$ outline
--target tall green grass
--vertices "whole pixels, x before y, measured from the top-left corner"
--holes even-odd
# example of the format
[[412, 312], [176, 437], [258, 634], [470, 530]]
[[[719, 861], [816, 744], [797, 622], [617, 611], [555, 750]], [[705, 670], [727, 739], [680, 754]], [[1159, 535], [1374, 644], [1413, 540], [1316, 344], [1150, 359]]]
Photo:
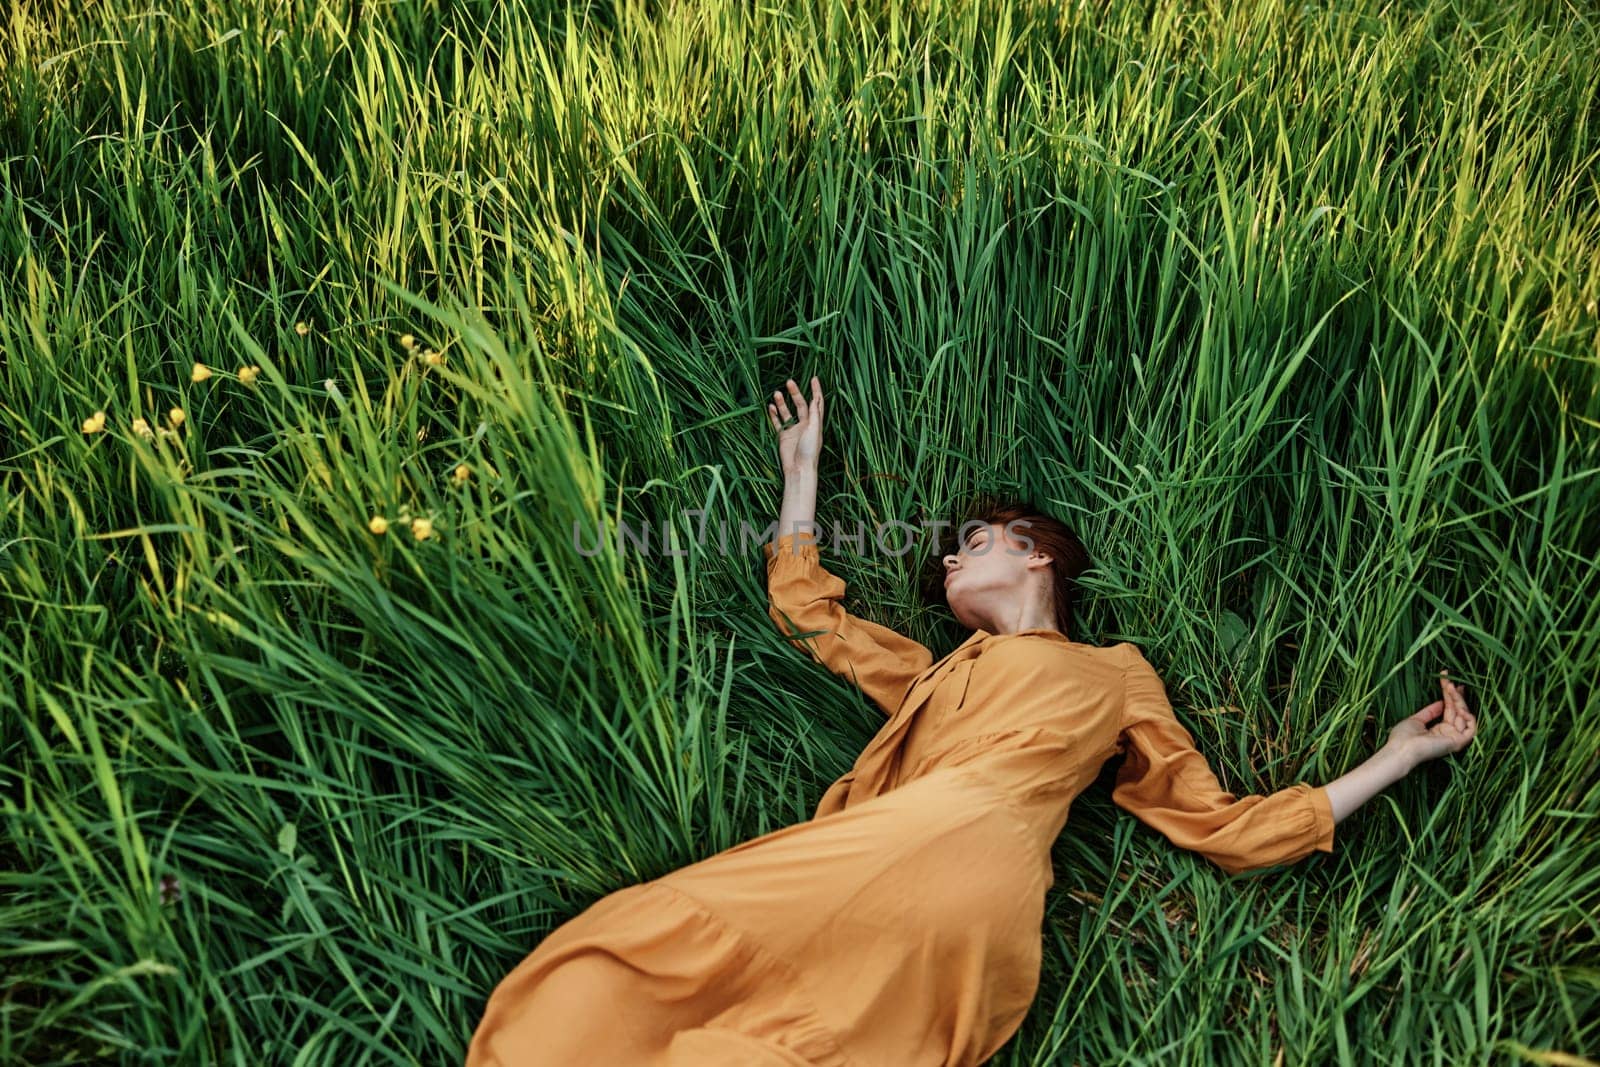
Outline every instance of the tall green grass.
[[[550, 930], [600, 896], [805, 817], [882, 720], [860, 695], [794, 653], [766, 620], [761, 556], [736, 536], [776, 518], [781, 484], [762, 403], [785, 378], [819, 375], [831, 399], [819, 519], [846, 525], [940, 518], [975, 489], [1026, 492], [1078, 527], [1095, 559], [1077, 640], [1141, 645], [1227, 787], [1243, 793], [1332, 778], [1375, 749], [1393, 722], [1436, 697], [1440, 666], [1464, 683], [1481, 735], [1339, 825], [1335, 855], [1232, 880], [1113, 809], [1102, 783], [1081, 797], [1057, 846], [1039, 999], [997, 1063], [1569, 1063], [1600, 1048], [1599, 910], [1600, 388], [1600, 31], [1582, 6], [1538, 0], [1314, 4], [860, 3], [496, 3], [71, 5], [21, 0], [0, 19], [0, 1062], [459, 1063], [490, 988]], [[931, 544], [909, 557], [828, 553], [859, 611], [947, 651], [962, 635], [926, 586]], [[683, 554], [579, 547], [649, 521]], [[700, 509], [735, 549], [693, 548]]]

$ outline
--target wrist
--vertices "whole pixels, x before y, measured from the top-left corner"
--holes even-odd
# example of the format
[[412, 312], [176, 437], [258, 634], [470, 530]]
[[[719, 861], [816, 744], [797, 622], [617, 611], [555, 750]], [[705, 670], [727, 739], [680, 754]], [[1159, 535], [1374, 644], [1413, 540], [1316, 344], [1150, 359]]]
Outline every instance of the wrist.
[[1390, 741], [1384, 745], [1377, 754], [1377, 758], [1394, 769], [1396, 778], [1404, 777], [1414, 770], [1421, 761], [1404, 746]]

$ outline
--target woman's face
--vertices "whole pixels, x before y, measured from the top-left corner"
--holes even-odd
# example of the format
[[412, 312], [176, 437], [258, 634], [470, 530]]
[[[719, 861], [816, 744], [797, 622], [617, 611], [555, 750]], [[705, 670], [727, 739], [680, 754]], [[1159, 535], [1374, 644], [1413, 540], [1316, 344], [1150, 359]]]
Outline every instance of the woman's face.
[[944, 557], [946, 599], [957, 618], [969, 628], [979, 628], [997, 606], [1016, 601], [1025, 592], [1028, 574], [1042, 564], [1037, 562], [1030, 568], [1029, 559], [1042, 560], [1048, 566], [1048, 558], [1034, 549], [1030, 539], [1022, 540], [1026, 530], [1019, 529], [1009, 537], [1001, 524], [965, 525], [966, 536], [957, 551]]

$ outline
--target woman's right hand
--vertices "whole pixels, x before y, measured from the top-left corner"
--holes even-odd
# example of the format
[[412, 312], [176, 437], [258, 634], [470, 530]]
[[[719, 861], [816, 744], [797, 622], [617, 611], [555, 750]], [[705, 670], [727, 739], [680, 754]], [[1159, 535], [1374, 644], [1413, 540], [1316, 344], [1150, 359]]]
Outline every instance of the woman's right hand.
[[[803, 471], [815, 471], [821, 452], [824, 403], [819, 379], [815, 375], [811, 380], [811, 398], [808, 403], [793, 379], [787, 379], [788, 400], [781, 391], [774, 391], [767, 408], [770, 423], [777, 435], [780, 462], [785, 475]], [[795, 407], [791, 413], [790, 400]]]

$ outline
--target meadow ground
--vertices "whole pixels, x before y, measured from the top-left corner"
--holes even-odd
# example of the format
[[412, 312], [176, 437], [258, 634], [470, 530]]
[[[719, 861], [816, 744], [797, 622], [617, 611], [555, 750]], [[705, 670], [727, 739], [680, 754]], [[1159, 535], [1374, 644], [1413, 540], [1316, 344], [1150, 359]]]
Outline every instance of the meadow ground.
[[[1093, 554], [1078, 640], [1140, 645], [1226, 786], [1242, 794], [1331, 779], [1376, 749], [1393, 723], [1436, 697], [1441, 666], [1464, 683], [1480, 732], [1468, 750], [1425, 766], [1339, 826], [1335, 853], [1235, 879], [1143, 828], [1095, 786], [1078, 800], [1056, 850], [1040, 995], [996, 1064], [1574, 1063], [1600, 1049], [1600, 710], [1593, 685], [1600, 665], [1600, 30], [1586, 5], [1535, 0], [863, 3], [298, 3], [20, 0], [0, 21], [0, 1062], [458, 1064], [490, 989], [547, 931], [600, 896], [803, 818], [876, 729], [877, 710], [784, 642], [766, 616], [758, 532], [777, 515], [781, 480], [762, 403], [785, 378], [820, 375], [830, 394], [819, 519], [848, 527], [939, 518], [976, 490], [1029, 494], [1077, 528]], [[926, 584], [932, 544], [829, 558], [857, 610], [946, 652], [963, 636]], [[609, 536], [651, 525], [653, 550]]]

